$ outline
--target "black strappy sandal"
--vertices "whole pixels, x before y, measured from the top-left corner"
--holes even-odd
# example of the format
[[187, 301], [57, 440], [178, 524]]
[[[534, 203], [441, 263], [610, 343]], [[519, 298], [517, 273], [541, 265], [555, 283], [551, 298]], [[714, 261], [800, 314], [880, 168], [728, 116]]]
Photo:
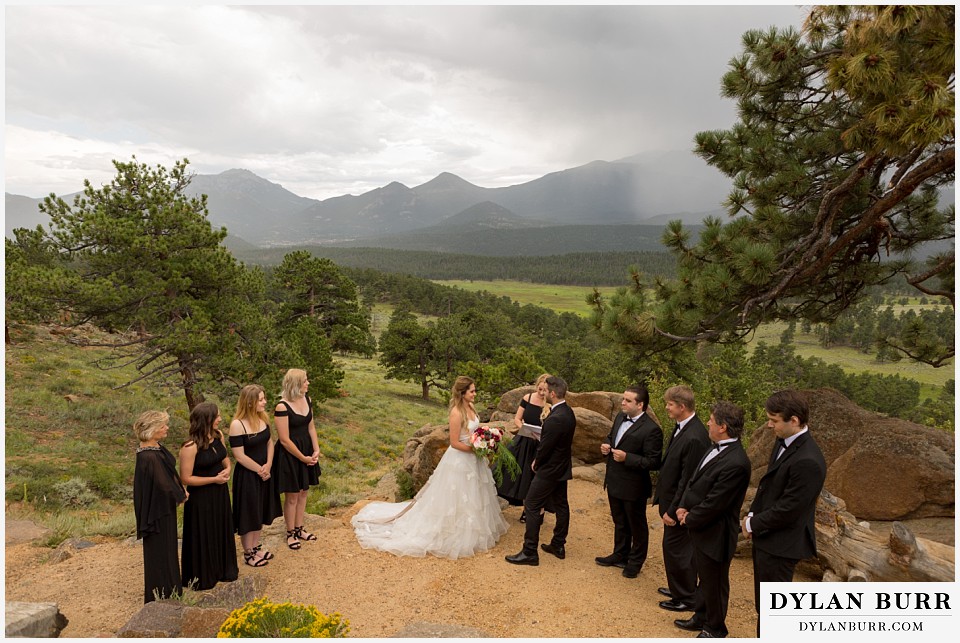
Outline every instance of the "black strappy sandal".
[[[293, 550], [298, 550], [301, 548], [301, 544], [299, 540], [298, 529], [294, 527], [294, 529], [286, 531], [287, 537], [287, 547]], [[290, 538], [294, 539], [293, 543], [290, 542]]]
[[[268, 560], [264, 558], [257, 559], [257, 552], [255, 548], [250, 550], [244, 550], [244, 560], [246, 565], [253, 567], [263, 567], [268, 564]], [[250, 562], [255, 560], [257, 562]]]
[[317, 536], [311, 533], [304, 531], [304, 526], [295, 527], [295, 531], [299, 539], [305, 541], [316, 541], [318, 540]]
[[[269, 551], [263, 551], [262, 555], [262, 559], [269, 561], [275, 557], [273, 553]], [[262, 543], [254, 547], [253, 550], [255, 552], [260, 552], [262, 548]]]

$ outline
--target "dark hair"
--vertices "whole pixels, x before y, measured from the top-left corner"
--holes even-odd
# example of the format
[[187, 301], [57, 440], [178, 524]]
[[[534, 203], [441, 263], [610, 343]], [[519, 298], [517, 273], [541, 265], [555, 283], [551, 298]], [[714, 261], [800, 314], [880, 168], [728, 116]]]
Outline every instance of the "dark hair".
[[567, 384], [564, 379], [558, 376], [552, 376], [547, 378], [546, 383], [549, 390], [554, 392], [558, 399], [564, 399], [568, 390]]
[[775, 392], [769, 396], [765, 403], [765, 409], [767, 413], [779, 415], [783, 420], [787, 421], [796, 416], [801, 426], [807, 424], [809, 416], [809, 407], [806, 399], [796, 389], [788, 389]]
[[646, 387], [639, 384], [628, 386], [625, 390], [625, 392], [632, 392], [637, 396], [637, 401], [643, 403], [642, 410], [645, 411], [649, 408], [649, 393]]
[[738, 438], [742, 435], [744, 424], [744, 411], [737, 405], [731, 402], [725, 401], [720, 401], [711, 406], [711, 413], [716, 423], [725, 426], [727, 434], [729, 438]]
[[211, 402], [201, 402], [194, 407], [190, 414], [189, 423], [190, 421], [189, 434], [190, 440], [197, 444], [198, 449], [206, 449], [218, 436], [213, 427], [219, 412], [217, 405]]

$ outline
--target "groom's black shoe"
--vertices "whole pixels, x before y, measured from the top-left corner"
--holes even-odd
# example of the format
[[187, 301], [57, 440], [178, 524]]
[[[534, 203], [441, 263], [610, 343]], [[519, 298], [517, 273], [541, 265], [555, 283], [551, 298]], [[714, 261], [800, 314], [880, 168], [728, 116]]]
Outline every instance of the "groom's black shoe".
[[562, 560], [565, 559], [565, 550], [564, 546], [555, 547], [551, 544], [545, 543], [541, 545], [541, 549], [546, 552], [551, 554]]
[[659, 587], [657, 590], [661, 595], [666, 596], [666, 597], [671, 599], [673, 598], [672, 594], [668, 588], [663, 587]]
[[604, 566], [614, 566], [622, 569], [626, 567], [626, 562], [622, 559], [614, 555], [607, 556], [594, 558], [597, 565]]
[[675, 619], [674, 622], [675, 626], [681, 629], [689, 631], [703, 631], [703, 623], [694, 616], [689, 619]]
[[530, 555], [522, 551], [516, 554], [506, 556], [505, 560], [511, 564], [537, 566], [539, 565], [539, 558], [536, 554]]
[[660, 608], [670, 611], [682, 612], [685, 611], [694, 611], [694, 606], [683, 602], [672, 599], [668, 601], [660, 601], [658, 604]]

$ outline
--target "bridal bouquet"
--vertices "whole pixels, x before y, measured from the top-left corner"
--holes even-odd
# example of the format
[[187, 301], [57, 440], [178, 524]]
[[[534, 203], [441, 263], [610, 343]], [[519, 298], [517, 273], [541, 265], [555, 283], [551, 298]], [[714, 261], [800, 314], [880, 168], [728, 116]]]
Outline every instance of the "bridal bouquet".
[[504, 430], [494, 427], [481, 426], [474, 430], [470, 437], [470, 443], [477, 457], [487, 459], [491, 466], [494, 479], [498, 487], [502, 482], [505, 469], [513, 478], [520, 474], [520, 467], [512, 453], [505, 446], [510, 440], [504, 441]]

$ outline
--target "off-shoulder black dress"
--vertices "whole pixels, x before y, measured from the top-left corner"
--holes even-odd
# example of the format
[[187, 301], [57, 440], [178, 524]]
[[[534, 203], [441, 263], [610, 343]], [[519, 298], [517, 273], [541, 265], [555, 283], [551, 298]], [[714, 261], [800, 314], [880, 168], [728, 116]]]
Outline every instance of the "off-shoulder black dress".
[[[239, 576], [233, 522], [229, 492], [226, 484], [213, 483], [204, 485], [188, 485], [189, 497], [184, 506], [182, 558], [182, 584], [197, 590], [212, 589], [219, 581], [235, 581]], [[192, 473], [198, 477], [214, 477], [224, 468], [223, 461], [227, 454], [226, 448], [220, 439], [215, 439], [207, 448], [197, 450]]]
[[[504, 498], [512, 505], [522, 505], [534, 476], [531, 464], [535, 458], [539, 443], [537, 439], [518, 434], [509, 443], [508, 450], [514, 455], [521, 470], [519, 475], [515, 478], [504, 472], [502, 484], [498, 488], [498, 495]], [[543, 426], [540, 418], [543, 407], [532, 403], [525, 399], [521, 399], [520, 405], [524, 410], [522, 417], [523, 423], [535, 426]]]
[[[258, 474], [237, 463], [234, 468], [233, 481], [233, 508], [234, 528], [239, 535], [261, 530], [263, 526], [272, 524], [273, 520], [282, 515], [282, 507], [274, 480], [273, 469], [269, 480], [263, 481]], [[230, 436], [229, 441], [231, 448], [242, 447], [245, 454], [258, 464], [267, 463], [268, 443], [272, 437], [268, 427], [257, 433], [247, 433], [244, 424], [244, 434], [237, 436]]]
[[[272, 470], [276, 478], [279, 492], [284, 493], [290, 492], [295, 493], [308, 490], [310, 486], [319, 484], [319, 478], [321, 471], [319, 464], [307, 465], [287, 450], [279, 440], [275, 448], [274, 463]], [[290, 439], [303, 455], [308, 456], [313, 453], [313, 445], [308, 431], [309, 425], [313, 418], [312, 413], [312, 403], [308, 395], [306, 399], [308, 407], [306, 415], [299, 415], [283, 399], [278, 403], [284, 406], [285, 410], [275, 411], [274, 417], [288, 417], [288, 430]]]
[[144, 603], [182, 593], [181, 577], [177, 553], [177, 505], [184, 500], [186, 494], [177, 475], [175, 457], [161, 445], [156, 447], [140, 447], [137, 452], [133, 486], [134, 506], [138, 538], [143, 538], [144, 576]]

